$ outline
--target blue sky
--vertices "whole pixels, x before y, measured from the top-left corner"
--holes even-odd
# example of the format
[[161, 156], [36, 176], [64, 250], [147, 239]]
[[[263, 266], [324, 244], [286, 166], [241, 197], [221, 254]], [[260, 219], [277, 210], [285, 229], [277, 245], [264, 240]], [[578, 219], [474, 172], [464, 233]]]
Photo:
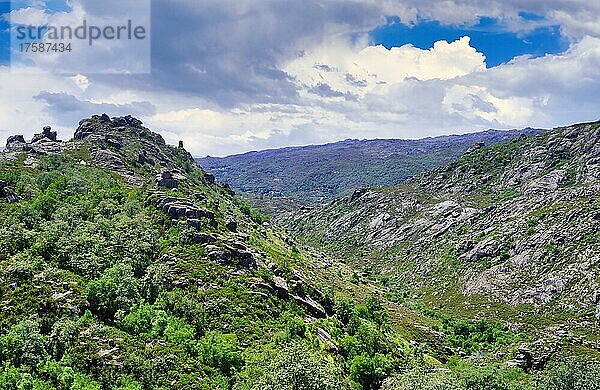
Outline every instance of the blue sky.
[[[390, 18], [387, 24], [377, 28], [370, 33], [372, 44], [381, 44], [388, 48], [409, 44], [422, 49], [430, 49], [435, 42], [441, 40], [453, 41], [468, 35], [471, 39], [471, 45], [486, 56], [488, 68], [509, 61], [515, 57], [523, 55], [538, 57], [547, 54], [556, 54], [564, 52], [570, 45], [569, 39], [561, 35], [559, 25], [541, 26], [526, 32], [517, 32], [511, 31], [496, 19], [487, 17], [480, 19], [476, 25], [468, 26], [444, 25], [438, 21], [420, 21], [414, 26], [401, 23], [398, 18]], [[543, 17], [530, 14], [521, 14], [522, 20], [540, 21]]]
[[[53, 125], [65, 139], [70, 136], [81, 118], [104, 112], [113, 115], [133, 114], [174, 144], [181, 138], [194, 155], [223, 155], [251, 150], [334, 141], [349, 138], [412, 138], [477, 131], [490, 128], [547, 127], [599, 119], [600, 91], [600, 2], [585, 0], [379, 0], [274, 0], [161, 0], [152, 2], [152, 73], [111, 75], [90, 73], [91, 66], [111, 66], [116, 63], [139, 63], [140, 59], [133, 52], [94, 52], [92, 56], [74, 55], [67, 59], [82, 72], [67, 74], [22, 74], [8, 69], [6, 24], [0, 19], [0, 139], [19, 132], [29, 137], [44, 125]], [[52, 22], [97, 16], [101, 12], [123, 13], [124, 1], [134, 1], [133, 7], [147, 0], [17, 0], [13, 5], [13, 13], [23, 22], [30, 18]], [[45, 70], [43, 60], [29, 70]]]
[[[5, 19], [0, 16], [0, 65], [7, 65], [10, 61], [10, 41], [9, 24]], [[4, 15], [10, 12], [10, 2], [2, 0], [0, 0], [0, 15]]]

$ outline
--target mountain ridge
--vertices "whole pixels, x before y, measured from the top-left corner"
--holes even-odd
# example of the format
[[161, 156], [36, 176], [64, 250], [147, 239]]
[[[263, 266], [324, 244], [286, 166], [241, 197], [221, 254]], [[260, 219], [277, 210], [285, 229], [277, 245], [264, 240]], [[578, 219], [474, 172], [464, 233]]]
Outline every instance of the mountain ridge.
[[195, 160], [214, 174], [218, 180], [226, 182], [260, 205], [259, 198], [291, 200], [300, 204], [313, 205], [325, 203], [361, 187], [390, 185], [399, 183], [419, 173], [451, 161], [458, 157], [472, 146], [481, 142], [489, 144], [506, 141], [521, 135], [531, 135], [539, 133], [544, 130], [527, 128], [522, 130], [510, 130], [504, 131], [492, 130], [476, 133], [431, 137], [415, 140], [389, 139], [359, 140], [346, 140], [328, 144], [255, 151], [223, 158], [208, 157]]
[[[0, 331], [0, 388], [124, 390], [183, 388], [246, 390], [298, 388], [303, 389], [406, 389], [401, 383], [428, 383], [447, 390], [479, 389], [492, 384], [498, 388], [547, 389], [546, 383], [595, 370], [592, 345], [563, 337], [548, 339], [502, 318], [484, 320], [466, 310], [456, 316], [432, 307], [426, 299], [389, 288], [398, 282], [390, 278], [387, 284], [375, 281], [346, 263], [354, 263], [353, 252], [339, 260], [297, 240], [234, 194], [231, 189], [197, 166], [182, 144], [173, 147], [135, 118], [95, 115], [81, 121], [72, 140], [61, 141], [49, 126], [29, 140], [13, 135], [0, 155]], [[369, 190], [360, 190], [344, 202], [357, 204], [370, 199]], [[585, 359], [584, 364], [558, 363], [571, 356]], [[486, 147], [476, 147], [469, 153], [481, 153]]]

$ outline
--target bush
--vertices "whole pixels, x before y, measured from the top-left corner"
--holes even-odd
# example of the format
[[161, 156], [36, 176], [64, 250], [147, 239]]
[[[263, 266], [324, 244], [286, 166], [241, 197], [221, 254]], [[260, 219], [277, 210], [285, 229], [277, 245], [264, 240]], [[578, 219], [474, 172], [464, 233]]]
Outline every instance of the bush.
[[579, 361], [574, 359], [571, 359], [564, 362], [557, 363], [547, 369], [538, 375], [537, 382], [537, 389], [554, 390], [577, 390], [600, 389], [600, 364]]
[[23, 366], [36, 367], [38, 363], [46, 359], [48, 355], [46, 348], [46, 337], [40, 334], [40, 327], [38, 323], [30, 320], [26, 320], [15, 325], [4, 335], [0, 336], [0, 361], [4, 362], [8, 362], [17, 367]]
[[209, 332], [201, 340], [199, 344], [200, 356], [203, 363], [217, 369], [225, 375], [230, 376], [240, 369], [243, 364], [243, 359], [236, 336], [232, 334], [222, 334], [218, 332]]
[[88, 301], [93, 312], [97, 313], [100, 317], [110, 322], [114, 320], [115, 314], [119, 311], [127, 312], [134, 304], [140, 300], [139, 287], [139, 280], [133, 276], [133, 272], [130, 266], [121, 264], [117, 264], [103, 272], [103, 276], [90, 282], [87, 289], [87, 295]]
[[354, 381], [361, 385], [363, 390], [378, 389], [381, 385], [382, 381], [389, 376], [392, 371], [394, 366], [392, 357], [380, 354], [375, 354], [375, 356], [371, 357], [367, 355], [360, 355], [355, 357], [350, 363], [350, 378]]
[[247, 364], [241, 373], [234, 387], [235, 390], [322, 390], [347, 389], [348, 385], [343, 378], [341, 368], [325, 358], [320, 351], [314, 349], [303, 341], [297, 341], [280, 350], [273, 349], [257, 356], [252, 356], [253, 361]]

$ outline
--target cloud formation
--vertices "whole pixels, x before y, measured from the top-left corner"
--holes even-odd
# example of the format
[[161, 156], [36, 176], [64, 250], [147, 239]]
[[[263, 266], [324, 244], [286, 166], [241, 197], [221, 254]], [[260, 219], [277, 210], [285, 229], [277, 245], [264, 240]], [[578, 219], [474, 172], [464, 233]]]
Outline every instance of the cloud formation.
[[[533, 126], [547, 127], [598, 118], [597, 103], [600, 99], [600, 3], [576, 0], [549, 0], [544, 2], [517, 0], [365, 1], [232, 1], [161, 0], [152, 3], [152, 75], [23, 75], [0, 68], [0, 137], [19, 131], [31, 136], [43, 123], [58, 126], [67, 135], [82, 117], [103, 111], [115, 116], [130, 113], [139, 116], [172, 143], [182, 138], [192, 153], [218, 155], [271, 147], [333, 141], [346, 138], [403, 137], [410, 138], [494, 128]], [[463, 26], [476, 23], [482, 17], [494, 18], [517, 35], [545, 25], [559, 24], [563, 35], [572, 42], [567, 52], [535, 58], [519, 57], [506, 64], [487, 68], [485, 55], [472, 46], [468, 36], [451, 42], [439, 41], [426, 50], [407, 45], [388, 49], [370, 44], [369, 31], [387, 23], [390, 17], [397, 17], [405, 24], [415, 24], [424, 19]], [[52, 18], [51, 12], [33, 8], [14, 14], [21, 18]], [[91, 1], [72, 0], [73, 12], [98, 12]]]

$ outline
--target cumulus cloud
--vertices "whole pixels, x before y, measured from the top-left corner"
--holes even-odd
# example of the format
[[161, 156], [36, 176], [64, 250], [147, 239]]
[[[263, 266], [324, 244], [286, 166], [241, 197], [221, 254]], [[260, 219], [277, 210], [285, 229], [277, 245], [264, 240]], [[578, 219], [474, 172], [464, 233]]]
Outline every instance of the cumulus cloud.
[[35, 101], [44, 104], [44, 108], [52, 117], [57, 118], [59, 125], [69, 125], [79, 120], [90, 116], [98, 112], [107, 113], [112, 116], [123, 116], [127, 115], [140, 116], [147, 116], [155, 113], [155, 106], [149, 102], [134, 102], [126, 104], [117, 104], [97, 102], [86, 100], [80, 100], [75, 96], [63, 92], [59, 93], [54, 93], [43, 91], [33, 97]]
[[[573, 0], [526, 1], [522, 0], [333, 0], [223, 1], [163, 0], [152, 3], [152, 73], [148, 75], [102, 75], [76, 71], [66, 75], [19, 75], [0, 68], [0, 136], [18, 131], [30, 135], [43, 124], [61, 125], [64, 133], [73, 130], [78, 120], [93, 113], [140, 115], [147, 125], [163, 133], [170, 143], [182, 138], [192, 153], [217, 155], [271, 147], [333, 141], [346, 138], [398, 137], [411, 138], [484, 129], [530, 126], [547, 127], [596, 118], [600, 96], [600, 2]], [[439, 20], [441, 24], [471, 25], [483, 17], [495, 18], [508, 30], [520, 34], [541, 26], [560, 24], [562, 34], [572, 41], [569, 51], [537, 58], [521, 57], [500, 66], [487, 68], [485, 56], [474, 47], [468, 36], [451, 42], [439, 41], [426, 50], [407, 45], [390, 49], [369, 44], [369, 31], [388, 22], [388, 17], [398, 17], [405, 24], [415, 24], [423, 20]], [[72, 0], [72, 12], [55, 13], [41, 12], [38, 5], [13, 16], [28, 19], [81, 17], [81, 13], [101, 15], [103, 9], [96, 0]], [[73, 66], [108, 58], [121, 62], [134, 57], [100, 50], [97, 57], [73, 59]]]

